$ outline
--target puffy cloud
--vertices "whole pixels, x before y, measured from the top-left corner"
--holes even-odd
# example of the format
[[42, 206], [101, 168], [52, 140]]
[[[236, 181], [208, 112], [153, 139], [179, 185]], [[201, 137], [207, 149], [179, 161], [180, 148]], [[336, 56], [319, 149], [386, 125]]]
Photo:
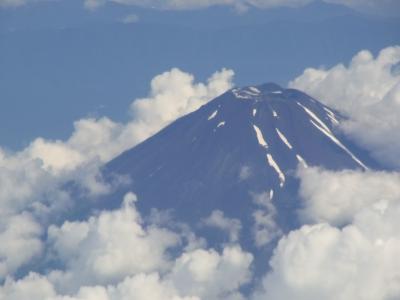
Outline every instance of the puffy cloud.
[[[232, 86], [233, 72], [225, 69], [212, 75], [205, 84], [201, 83], [195, 83], [193, 76], [177, 69], [173, 69], [154, 78], [149, 96], [133, 102], [131, 108], [133, 119], [124, 124], [115, 122], [106, 117], [96, 119], [90, 118], [80, 120], [74, 123], [74, 130], [71, 136], [66, 140], [47, 140], [39, 137], [33, 141], [24, 149], [15, 153], [9, 153], [0, 148], [0, 236], [14, 232], [11, 227], [13, 218], [20, 216], [23, 220], [28, 213], [31, 217], [32, 222], [39, 223], [45, 227], [55, 220], [62, 218], [62, 214], [72, 209], [77, 201], [84, 201], [88, 198], [106, 194], [112, 191], [115, 185], [126, 183], [130, 179], [121, 177], [115, 178], [113, 182], [104, 182], [100, 176], [99, 167], [125, 150], [135, 145], [161, 129], [173, 120], [198, 108], [213, 98], [224, 92]], [[7, 251], [1, 253], [1, 262], [3, 270], [0, 274], [0, 278], [8, 272], [15, 272], [17, 264], [6, 263], [8, 267], [4, 270], [4, 261], [16, 261], [17, 252]], [[72, 198], [69, 191], [64, 187], [71, 182], [76, 184], [85, 200]], [[18, 238], [22, 245], [26, 237], [26, 245], [32, 241], [31, 234], [28, 230], [26, 234], [19, 234]]]
[[[49, 263], [54, 262], [59, 268], [50, 269], [47, 274], [32, 273], [18, 280], [8, 277], [0, 288], [0, 298], [11, 299], [71, 299], [108, 299], [112, 300], [129, 299], [151, 300], [162, 299], [181, 300], [216, 299], [243, 299], [239, 289], [250, 280], [253, 256], [243, 251], [240, 246], [234, 244], [223, 247], [221, 252], [211, 249], [182, 247], [184, 243], [191, 243], [185, 232], [173, 231], [150, 224], [145, 225], [135, 206], [136, 196], [129, 192], [124, 198], [121, 208], [113, 211], [104, 211], [83, 221], [65, 222], [59, 226], [51, 226], [48, 231], [48, 238], [46, 242]], [[173, 255], [172, 248], [180, 250]]]
[[339, 110], [348, 116], [349, 120], [342, 123], [339, 127], [362, 146], [370, 150], [374, 156], [388, 165], [400, 167], [399, 155], [400, 151], [400, 98], [400, 74], [398, 70], [400, 62], [400, 46], [384, 48], [375, 59], [369, 51], [363, 50], [355, 56], [347, 67], [340, 64], [328, 70], [307, 68], [303, 74], [290, 83], [290, 86], [304, 91], [319, 99], [328, 105]]
[[234, 242], [238, 241], [240, 232], [242, 228], [242, 225], [239, 219], [235, 219], [226, 217], [225, 216], [223, 212], [219, 210], [213, 210], [209, 217], [205, 218], [202, 222], [202, 224], [210, 227], [214, 227], [228, 233], [230, 241]]
[[203, 299], [208, 299], [212, 300], [221, 299], [243, 299], [238, 291], [240, 287], [251, 279], [250, 266], [254, 257], [250, 253], [246, 253], [238, 246], [228, 246], [223, 249], [222, 255], [214, 250], [210, 250], [198, 249], [188, 253], [183, 253], [181, 257], [177, 259], [169, 277], [176, 287], [186, 295], [196, 295]]
[[23, 214], [17, 215], [7, 219], [5, 223], [2, 219], [0, 223], [0, 278], [3, 278], [16, 271], [19, 267], [23, 266], [34, 258], [40, 256], [43, 246], [41, 238], [42, 232], [42, 226], [34, 220], [27, 212]]
[[354, 222], [341, 229], [325, 223], [313, 225], [306, 225], [301, 228], [290, 233], [280, 241], [270, 262], [272, 271], [264, 278], [263, 287], [256, 294], [254, 299], [328, 299], [396, 299], [400, 297], [400, 264], [396, 258], [400, 255], [400, 236], [398, 231], [400, 210], [400, 200], [395, 203], [380, 203], [364, 208], [354, 216]]
[[131, 277], [127, 277], [122, 281], [116, 285], [100, 286], [84, 286], [79, 289], [75, 295], [62, 295], [57, 293], [54, 287], [47, 277], [35, 273], [31, 273], [26, 277], [20, 280], [16, 280], [8, 278], [2, 288], [0, 288], [0, 295], [1, 299], [14, 300], [26, 299], [39, 300], [119, 300], [123, 299], [138, 300], [201, 300], [196, 297], [180, 297], [178, 291], [169, 283], [161, 280], [160, 276], [156, 273], [148, 274], [141, 274]]
[[255, 244], [258, 248], [266, 245], [276, 238], [280, 236], [282, 232], [275, 220], [277, 215], [277, 211], [272, 201], [273, 197], [273, 192], [272, 189], [269, 193], [265, 192], [260, 194], [253, 195], [253, 201], [259, 208], [253, 212], [254, 225], [253, 230]]
[[34, 300], [47, 300], [54, 299], [56, 295], [53, 285], [48, 281], [46, 277], [40, 275], [35, 273], [31, 273], [21, 280], [16, 281], [12, 278], [7, 278], [4, 283], [0, 288], [0, 299], [15, 300], [27, 299]]
[[170, 71], [157, 76], [151, 81], [151, 90], [150, 95], [146, 98], [138, 99], [131, 104], [131, 112], [134, 121], [129, 125], [130, 133], [134, 140], [141, 141], [153, 134], [165, 126], [178, 118], [195, 110], [209, 101], [232, 87], [232, 78], [234, 74], [232, 70], [223, 69], [219, 72], [214, 73], [208, 80], [207, 84], [199, 83], [194, 83], [194, 79], [193, 75], [183, 72], [175, 68]]
[[157, 270], [163, 271], [168, 266], [167, 249], [179, 245], [180, 237], [175, 233], [168, 230], [152, 226], [145, 228], [142, 224], [141, 218], [134, 205], [136, 198], [135, 194], [126, 194], [121, 209], [114, 211], [103, 211], [97, 216], [90, 217], [87, 221], [77, 222], [66, 222], [60, 227], [50, 226], [48, 232], [49, 243], [54, 250], [56, 257], [66, 264], [68, 270], [66, 274], [56, 272], [50, 276], [62, 286], [68, 285], [69, 280], [75, 281], [69, 284], [75, 286], [94, 284], [101, 284], [117, 282], [129, 275]]
[[304, 222], [311, 223], [326, 222], [338, 226], [342, 226], [352, 222], [354, 215], [364, 207], [374, 204], [378, 201], [397, 202], [400, 200], [400, 173], [375, 172], [371, 171], [361, 172], [350, 170], [335, 172], [317, 168], [303, 168], [298, 170], [298, 175], [301, 180], [299, 193], [303, 200], [303, 207], [300, 212], [301, 218]]

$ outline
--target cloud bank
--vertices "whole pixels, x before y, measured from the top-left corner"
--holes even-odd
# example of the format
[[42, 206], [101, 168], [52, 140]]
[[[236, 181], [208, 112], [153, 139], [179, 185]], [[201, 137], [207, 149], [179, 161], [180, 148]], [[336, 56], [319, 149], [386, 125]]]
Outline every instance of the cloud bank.
[[[108, 3], [114, 3], [122, 5], [129, 5], [160, 9], [173, 10], [189, 10], [206, 8], [213, 6], [230, 6], [240, 11], [245, 10], [249, 8], [266, 9], [277, 7], [302, 7], [315, 1], [313, 0], [167, 0], [163, 1], [153, 0], [144, 1], [140, 0], [84, 0], [85, 7], [89, 9], [95, 9]], [[363, 12], [370, 13], [392, 14], [396, 15], [393, 10], [400, 7], [398, 1], [394, 0], [388, 0], [384, 1], [376, 0], [371, 0], [367, 1], [363, 0], [320, 0], [323, 2], [343, 5]]]
[[[10, 153], [0, 148], [0, 241], [13, 241], [0, 244], [0, 280], [8, 274], [13, 274], [20, 268], [28, 264], [42, 253], [43, 245], [42, 239], [47, 226], [62, 219], [64, 215], [74, 209], [77, 203], [110, 193], [118, 185], [126, 183], [127, 178], [117, 178], [112, 182], [104, 182], [99, 173], [99, 166], [152, 135], [177, 118], [194, 110], [225, 91], [232, 86], [233, 71], [224, 69], [212, 75], [206, 83], [195, 83], [193, 75], [181, 71], [176, 68], [153, 78], [149, 96], [135, 101], [131, 105], [132, 120], [124, 124], [112, 121], [108, 117], [83, 119], [75, 122], [73, 134], [66, 141], [37, 138], [24, 149], [15, 153]], [[75, 199], [77, 195], [72, 196], [65, 188], [66, 184], [72, 182], [77, 186], [81, 199]], [[69, 225], [81, 228], [83, 225]]]
[[[39, 138], [17, 153], [0, 152], [0, 299], [80, 300], [159, 299], [183, 300], [300, 299], [367, 299], [400, 299], [400, 266], [397, 259], [400, 255], [400, 176], [399, 172], [357, 171], [346, 170], [334, 172], [312, 167], [296, 171], [300, 184], [301, 208], [298, 213], [303, 225], [285, 235], [275, 223], [277, 213], [271, 192], [254, 195], [253, 236], [256, 246], [264, 246], [274, 240], [279, 241], [269, 262], [270, 270], [260, 278], [253, 278], [253, 255], [242, 248], [237, 241], [243, 224], [219, 211], [212, 212], [202, 223], [226, 232], [230, 242], [208, 249], [204, 240], [178, 221], [162, 217], [162, 212], [152, 218], [143, 217], [136, 207], [137, 197], [132, 193], [125, 194], [121, 207], [114, 210], [97, 212], [78, 220], [66, 217], [80, 195], [79, 201], [94, 201], [95, 196], [111, 193], [115, 184], [124, 184], [126, 178], [116, 178], [115, 183], [103, 183], [98, 171], [99, 166], [128, 148], [142, 141], [179, 117], [196, 109], [232, 86], [233, 71], [225, 70], [216, 73], [205, 83], [196, 83], [193, 76], [175, 68], [153, 78], [149, 95], [133, 102], [130, 108], [132, 119], [124, 124], [105, 118], [79, 120], [71, 137], [65, 141]], [[290, 84], [322, 98], [328, 104], [347, 114], [350, 119], [341, 125], [343, 130], [369, 147], [379, 159], [384, 159], [382, 152], [396, 164], [396, 129], [398, 125], [398, 46], [384, 49], [376, 58], [364, 50], [354, 58], [349, 66], [339, 65], [329, 70], [308, 70]], [[63, 187], [70, 181], [77, 182], [79, 193], [72, 195]], [[371, 136], [363, 136], [355, 129], [366, 125]], [[243, 295], [249, 284], [257, 287]], [[386, 136], [379, 136], [374, 132], [380, 132]]]
[[[400, 178], [398, 173], [367, 172], [354, 171], [332, 172], [315, 168], [311, 168], [300, 171], [302, 193], [306, 201], [301, 214], [307, 217], [304, 221], [309, 224], [291, 232], [280, 240], [270, 261], [271, 271], [264, 277], [262, 286], [255, 294], [254, 299], [344, 299], [396, 299], [400, 297], [400, 266], [396, 258], [400, 253], [400, 235], [398, 231], [400, 211]], [[343, 224], [339, 228], [336, 224]]]
[[[191, 239], [187, 239], [186, 233], [159, 227], [155, 224], [145, 224], [135, 206], [136, 196], [129, 192], [125, 197], [121, 208], [113, 211], [104, 211], [83, 221], [75, 222], [66, 221], [60, 226], [53, 225], [48, 228], [47, 247], [44, 260], [61, 261], [60, 269], [54, 268], [49, 272], [41, 274], [33, 272], [18, 280], [8, 276], [0, 290], [0, 299], [135, 299], [142, 300], [169, 299], [173, 300], [180, 299], [244, 299], [238, 289], [250, 280], [251, 272], [250, 268], [253, 258], [251, 254], [243, 251], [239, 245], [233, 244], [226, 246], [220, 251], [198, 247]], [[178, 248], [176, 257], [169, 251], [173, 248]]]
[[[250, 8], [263, 9], [268, 9], [276, 7], [302, 7], [315, 1], [313, 0], [164, 0], [166, 1], [152, 0], [83, 0], [84, 7], [91, 10], [99, 8], [109, 3], [121, 5], [136, 6], [153, 9], [166, 10], [189, 10], [202, 9], [214, 6], [229, 6], [241, 12], [245, 11]], [[322, 2], [343, 5], [364, 13], [371, 14], [377, 14], [397, 16], [400, 8], [400, 3], [396, 0], [387, 0], [383, 1], [379, 0], [319, 0]], [[17, 7], [31, 3], [43, 1], [52, 1], [50, 0], [0, 0], [0, 7]], [[128, 23], [136, 22], [139, 19], [135, 16], [128, 16], [121, 21]]]

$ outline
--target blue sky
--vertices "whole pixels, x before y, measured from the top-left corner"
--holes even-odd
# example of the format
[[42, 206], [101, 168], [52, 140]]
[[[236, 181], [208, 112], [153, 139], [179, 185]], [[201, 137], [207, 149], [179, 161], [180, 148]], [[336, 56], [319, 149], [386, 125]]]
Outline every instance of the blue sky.
[[0, 6], [0, 96], [2, 107], [0, 114], [0, 145], [12, 149], [18, 149], [26, 145], [36, 136], [51, 138], [65, 138], [71, 133], [73, 121], [86, 116], [107, 115], [117, 120], [127, 120], [126, 109], [134, 98], [147, 95], [150, 80], [156, 75], [175, 67], [194, 74], [199, 80], [204, 80], [215, 71], [225, 67], [235, 70], [235, 84], [241, 85], [273, 81], [283, 85], [300, 74], [307, 67], [329, 67], [340, 62], [346, 62], [361, 49], [368, 49], [375, 54], [384, 47], [400, 42], [398, 1], [262, 1], [200, 1], [102, 1], [60, 0], [56, 1], [2, 0]]

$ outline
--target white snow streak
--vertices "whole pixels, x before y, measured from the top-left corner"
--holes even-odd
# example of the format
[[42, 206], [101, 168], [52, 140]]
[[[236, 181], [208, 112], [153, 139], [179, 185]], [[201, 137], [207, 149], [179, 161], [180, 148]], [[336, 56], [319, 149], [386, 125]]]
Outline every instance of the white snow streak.
[[277, 118], [278, 116], [277, 112], [274, 110], [272, 112], [274, 117]]
[[216, 114], [217, 116], [218, 110], [214, 111], [208, 118], [208, 120], [210, 120], [214, 118], [215, 118]]
[[249, 91], [250, 90], [255, 93], [260, 94], [261, 93], [260, 90], [255, 87], [251, 87], [253, 86], [249, 87]]
[[243, 93], [241, 90], [237, 89], [233, 89], [232, 92], [235, 96], [236, 98], [241, 99], [249, 99], [252, 97], [248, 95]]
[[301, 104], [302, 103], [297, 102], [297, 104], [303, 108], [309, 116], [311, 116], [315, 121], [319, 123], [321, 127], [322, 127], [328, 132], [330, 132], [330, 130], [328, 126], [324, 123], [310, 110]]
[[276, 133], [277, 131], [278, 135], [280, 138], [286, 145], [289, 149], [293, 149], [292, 145], [289, 142], [283, 133], [280, 132], [279, 129], [276, 128]]
[[254, 117], [256, 115], [257, 111], [256, 109], [253, 109], [252, 113]]
[[339, 141], [329, 130], [327, 131], [323, 128], [319, 126], [312, 120], [309, 121], [318, 129], [328, 137], [341, 148], [352, 157], [353, 160], [355, 161], [366, 170], [370, 169], [362, 163], [356, 156]]
[[339, 122], [336, 117], [334, 113], [330, 110], [328, 108], [324, 107], [324, 109], [327, 113], [327, 115], [330, 119], [333, 122], [331, 123], [339, 124]]
[[269, 194], [270, 200], [272, 200], [274, 195], [274, 191], [275, 190], [271, 189]]
[[265, 148], [268, 148], [268, 145], [264, 138], [262, 133], [260, 129], [255, 125], [253, 123], [253, 127], [256, 133], [256, 136], [259, 144]]
[[268, 153], [267, 155], [267, 159], [269, 164], [272, 168], [274, 168], [278, 175], [280, 182], [280, 187], [284, 187], [283, 186], [285, 182], [285, 176], [281, 170], [278, 165], [273, 158], [271, 154]]
[[217, 128], [218, 128], [225, 125], [225, 121], [220, 122], [217, 126]]
[[273, 91], [270, 93], [277, 94], [282, 94], [282, 91], [276, 90], [278, 91]]

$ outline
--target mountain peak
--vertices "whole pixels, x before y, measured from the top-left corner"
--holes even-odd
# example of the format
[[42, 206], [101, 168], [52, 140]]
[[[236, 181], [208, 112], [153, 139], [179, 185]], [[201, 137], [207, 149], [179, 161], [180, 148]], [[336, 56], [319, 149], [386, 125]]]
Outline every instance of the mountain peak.
[[258, 100], [264, 96], [265, 96], [269, 94], [282, 94], [284, 90], [282, 87], [277, 84], [273, 83], [267, 83], [263, 84], [254, 86], [248, 86], [240, 88], [234, 88], [230, 91], [235, 95], [236, 98], [243, 99], [247, 99]]
[[318, 166], [333, 170], [352, 169], [366, 169], [370, 162], [355, 146], [342, 137], [336, 127], [343, 119], [338, 113], [304, 93], [293, 89], [285, 89], [273, 83], [232, 89], [193, 112], [177, 120], [150, 138], [111, 161], [104, 170], [108, 174], [119, 174], [131, 177], [131, 184], [122, 192], [135, 191], [142, 200], [138, 205], [145, 212], [151, 213], [152, 208], [172, 210], [177, 218], [196, 226], [215, 210], [221, 210], [227, 217], [241, 219], [244, 226], [243, 237], [245, 245], [257, 247], [264, 242], [253, 241], [253, 212], [260, 209], [260, 204], [254, 201], [254, 195], [267, 195], [277, 213], [276, 223], [284, 233], [298, 224], [296, 211], [299, 207], [297, 169]]

